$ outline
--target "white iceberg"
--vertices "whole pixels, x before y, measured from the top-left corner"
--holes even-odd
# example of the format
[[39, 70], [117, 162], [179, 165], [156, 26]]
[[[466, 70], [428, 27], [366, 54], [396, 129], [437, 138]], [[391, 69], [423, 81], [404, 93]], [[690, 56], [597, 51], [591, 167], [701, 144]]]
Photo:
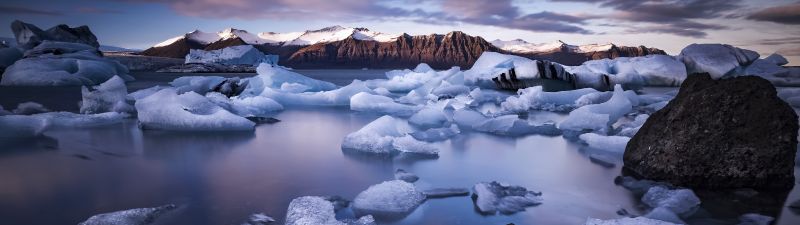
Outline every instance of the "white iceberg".
[[[291, 105], [298, 106], [346, 106], [350, 104], [350, 98], [358, 93], [372, 91], [361, 81], [355, 80], [350, 84], [340, 88], [328, 91], [293, 93], [279, 91], [270, 88], [266, 88], [259, 92], [259, 95], [272, 99], [285, 106]], [[242, 96], [246, 97], [250, 95], [243, 94]], [[251, 85], [247, 87], [253, 86], [251, 81]]]
[[444, 111], [443, 106], [439, 104], [431, 104], [426, 106], [422, 109], [418, 111], [409, 118], [408, 122], [413, 125], [414, 125], [423, 129], [427, 128], [442, 127], [448, 120], [448, 118]]
[[141, 124], [145, 128], [172, 130], [253, 130], [256, 124], [247, 119], [229, 112], [203, 96], [193, 92], [187, 92], [179, 95], [175, 89], [170, 88], [159, 91], [149, 96], [139, 100], [135, 104], [138, 114], [138, 118]]
[[448, 127], [437, 128], [433, 128], [423, 131], [417, 131], [409, 134], [413, 137], [418, 140], [430, 142], [444, 141], [460, 133], [460, 130], [456, 124], [452, 124]]
[[375, 224], [373, 217], [372, 216], [366, 215], [351, 223], [344, 223], [346, 222], [336, 220], [334, 204], [322, 197], [312, 196], [306, 196], [293, 199], [290, 203], [287, 212], [285, 225], [371, 225]]
[[677, 58], [684, 62], [688, 73], [699, 73], [706, 72], [710, 74], [713, 79], [718, 79], [728, 74], [741, 66], [746, 66], [759, 58], [759, 54], [753, 51], [739, 48], [724, 44], [691, 44], [683, 49]]
[[387, 115], [379, 118], [366, 125], [359, 130], [346, 136], [342, 143], [342, 149], [374, 154], [393, 154], [397, 152], [403, 152], [425, 154], [438, 154], [438, 149], [430, 143], [417, 140], [408, 134], [415, 131], [406, 121], [392, 117]]
[[517, 186], [506, 185], [495, 182], [481, 182], [473, 185], [473, 198], [475, 206], [481, 213], [490, 214], [494, 214], [498, 212], [505, 214], [510, 214], [525, 210], [525, 208], [541, 204], [542, 200], [541, 193], [530, 191], [523, 187]]
[[653, 209], [649, 212], [642, 216], [647, 218], [679, 224], [686, 224], [680, 217], [670, 210], [663, 207], [658, 207]]
[[121, 123], [125, 119], [131, 116], [127, 113], [113, 112], [107, 112], [95, 114], [79, 114], [68, 112], [49, 112], [47, 113], [43, 113], [32, 115], [30, 116], [33, 117], [41, 118], [48, 121], [48, 129], [84, 127], [93, 127], [119, 123]]
[[695, 195], [693, 191], [689, 189], [679, 189], [671, 190], [663, 186], [657, 185], [659, 186], [652, 186], [642, 198], [642, 202], [651, 207], [654, 208], [662, 207], [671, 211], [678, 215], [682, 215], [686, 213], [689, 213], [697, 208], [701, 202], [699, 198]]
[[221, 49], [208, 51], [200, 49], [191, 49], [185, 58], [185, 63], [215, 63], [227, 65], [250, 65], [257, 66], [262, 63], [273, 65], [277, 65], [277, 55], [266, 55], [251, 45], [239, 45], [237, 46], [232, 46]]
[[90, 90], [85, 86], [81, 87], [82, 100], [80, 103], [80, 113], [87, 114], [93, 114], [107, 112], [133, 112], [135, 108], [126, 102], [127, 95], [128, 95], [124, 80], [117, 76], [115, 76], [107, 81], [97, 86], [92, 87], [95, 90]]
[[380, 95], [374, 95], [366, 92], [362, 92], [352, 96], [350, 99], [350, 109], [355, 111], [370, 112], [389, 115], [401, 116], [405, 117], [410, 116], [415, 113], [420, 109], [418, 106], [401, 104], [396, 102], [391, 98]]
[[632, 110], [632, 103], [628, 97], [623, 93], [621, 85], [616, 85], [614, 89], [614, 94], [608, 101], [600, 104], [587, 105], [574, 110], [569, 115], [566, 119], [559, 124], [560, 129], [580, 132], [587, 131], [594, 131], [607, 132], [610, 125], [617, 121], [621, 117]]
[[[649, 55], [638, 57], [620, 57], [613, 59], [588, 60], [579, 66], [567, 67], [567, 71], [574, 74], [578, 77], [579, 83], [583, 80], [594, 80], [603, 75], [608, 75], [611, 84], [621, 84], [626, 87], [637, 88], [644, 86], [678, 86], [686, 79], [687, 73], [685, 65], [671, 56], [663, 55]], [[599, 84], [581, 84], [580, 87], [594, 87]]]
[[247, 87], [244, 91], [244, 94], [249, 95], [261, 95], [264, 90], [274, 89], [281, 90], [281, 87], [285, 84], [291, 84], [302, 85], [305, 92], [310, 92], [329, 91], [338, 88], [332, 83], [318, 80], [310, 78], [283, 68], [263, 63], [257, 67], [258, 75], [249, 79], [249, 83]]
[[596, 149], [603, 150], [616, 153], [624, 153], [627, 144], [630, 140], [630, 137], [622, 136], [605, 136], [593, 133], [585, 133], [578, 136], [583, 141], [590, 147]]
[[353, 201], [352, 208], [356, 215], [372, 215], [379, 218], [393, 218], [402, 217], [410, 213], [426, 199], [425, 195], [416, 188], [415, 185], [401, 180], [394, 180], [390, 181], [385, 181], [379, 184], [373, 185], [357, 195]]
[[50, 110], [42, 105], [42, 104], [35, 102], [25, 102], [18, 104], [18, 105], [13, 111], [12, 109], [12, 113], [22, 115], [29, 115], [41, 113], [50, 112]]
[[522, 112], [526, 112], [529, 110], [565, 111], [571, 110], [576, 107], [576, 102], [583, 96], [594, 93], [598, 93], [597, 90], [590, 88], [584, 88], [575, 90], [555, 92], [547, 92], [543, 91], [541, 86], [536, 86], [518, 90], [517, 96], [511, 96], [501, 103], [501, 107], [503, 111], [515, 113]]
[[522, 136], [531, 134], [552, 135], [558, 135], [562, 133], [556, 126], [554, 122], [550, 121], [539, 124], [534, 123], [525, 119], [521, 119], [516, 115], [506, 115], [487, 119], [479, 123], [473, 125], [473, 130], [507, 136]]
[[56, 55], [52, 54], [45, 54], [34, 57], [20, 59], [7, 68], [0, 81], [0, 85], [15, 86], [58, 86], [81, 85], [94, 85], [99, 84], [107, 80], [116, 75], [127, 81], [133, 80], [127, 68], [115, 60], [104, 58], [92, 49], [69, 53]]
[[428, 155], [438, 155], [438, 147], [430, 143], [422, 141], [416, 139], [410, 135], [405, 135], [394, 139], [392, 143], [392, 147], [396, 150], [406, 153], [410, 153]]
[[774, 53], [763, 59], [766, 61], [771, 63], [775, 65], [781, 66], [785, 65], [789, 63], [787, 59], [783, 56], [779, 54], [775, 53]]

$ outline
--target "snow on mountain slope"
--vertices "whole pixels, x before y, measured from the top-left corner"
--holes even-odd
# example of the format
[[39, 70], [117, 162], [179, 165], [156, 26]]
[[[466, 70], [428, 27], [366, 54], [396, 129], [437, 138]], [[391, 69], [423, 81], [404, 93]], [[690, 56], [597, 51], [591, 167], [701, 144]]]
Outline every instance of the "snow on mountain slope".
[[542, 43], [538, 44], [534, 43], [530, 43], [520, 39], [505, 41], [498, 39], [490, 42], [495, 46], [508, 51], [518, 53], [537, 53], [559, 51], [564, 47], [568, 52], [581, 53], [604, 51], [610, 50], [613, 44], [597, 44], [581, 45], [579, 46], [567, 44], [559, 40], [551, 43]]
[[246, 31], [232, 28], [228, 28], [217, 33], [207, 33], [196, 30], [181, 36], [172, 38], [155, 45], [154, 47], [163, 47], [185, 38], [204, 44], [208, 44], [220, 40], [224, 40], [232, 38], [241, 38], [245, 43], [258, 45], [261, 44], [281, 44], [286, 46], [297, 45], [310, 45], [320, 43], [337, 41], [352, 37], [359, 40], [369, 40], [383, 42], [392, 41], [401, 35], [388, 34], [371, 31], [365, 28], [348, 28], [340, 26], [333, 26], [315, 30], [310, 30], [303, 32], [275, 33], [276, 32], [263, 32], [256, 34], [252, 34]]

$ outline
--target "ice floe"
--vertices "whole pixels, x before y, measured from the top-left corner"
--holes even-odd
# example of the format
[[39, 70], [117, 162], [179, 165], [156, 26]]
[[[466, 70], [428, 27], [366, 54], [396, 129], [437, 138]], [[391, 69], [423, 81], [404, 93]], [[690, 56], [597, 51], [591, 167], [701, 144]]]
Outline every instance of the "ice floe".
[[156, 221], [160, 217], [176, 208], [176, 206], [171, 204], [158, 207], [150, 208], [140, 208], [106, 213], [93, 216], [78, 225], [107, 225], [111, 224], [118, 225], [144, 225], [151, 224]]
[[696, 196], [692, 190], [688, 189], [676, 189], [672, 190], [663, 186], [658, 185], [650, 188], [642, 198], [642, 202], [653, 208], [657, 208], [662, 207], [679, 215], [690, 213], [697, 208], [700, 203], [700, 199]]
[[717, 79], [723, 77], [741, 66], [748, 65], [759, 58], [759, 54], [753, 51], [739, 48], [723, 44], [691, 44], [683, 49], [677, 57], [686, 65], [687, 73], [699, 73], [706, 72], [710, 74], [712, 78]]
[[306, 196], [302, 197], [296, 198], [290, 202], [287, 212], [285, 225], [374, 225], [375, 223], [374, 219], [369, 215], [364, 216], [355, 221], [345, 222], [337, 220], [333, 203], [322, 197], [312, 196]]
[[394, 176], [396, 180], [401, 180], [406, 182], [413, 183], [420, 179], [419, 178], [419, 177], [412, 173], [406, 171], [402, 169], [397, 169], [395, 172]]
[[265, 225], [270, 223], [275, 222], [275, 219], [262, 213], [257, 213], [250, 215], [246, 222], [241, 225]]
[[404, 120], [388, 116], [383, 116], [366, 125], [359, 130], [346, 136], [342, 143], [342, 149], [372, 154], [392, 154], [400, 152], [434, 155], [438, 154], [438, 149], [430, 143], [417, 140], [408, 134], [415, 130]]
[[357, 195], [353, 201], [352, 207], [356, 215], [371, 215], [377, 218], [401, 218], [410, 213], [426, 199], [426, 196], [416, 188], [413, 184], [400, 180], [384, 181], [379, 184], [373, 185]]
[[625, 217], [626, 218], [614, 219], [604, 220], [592, 218], [587, 219], [584, 225], [679, 225], [674, 223], [653, 219], [642, 217], [637, 217], [633, 218]]
[[77, 43], [66, 43], [46, 41], [39, 45], [46, 45], [51, 53], [53, 48], [57, 48], [66, 53], [57, 53], [37, 54], [18, 60], [12, 65], [7, 68], [0, 81], [0, 85], [31, 86], [53, 86], [76, 85], [94, 85], [102, 83], [114, 76], [119, 76], [126, 81], [133, 80], [127, 68], [115, 60], [105, 58], [100, 55], [95, 48], [88, 45], [84, 46], [87, 50], [76, 51], [76, 45], [84, 45]]
[[611, 152], [616, 153], [624, 153], [627, 144], [630, 140], [630, 137], [622, 136], [605, 136], [593, 133], [585, 133], [580, 135], [579, 136], [580, 140], [584, 141], [588, 146], [592, 148]]
[[417, 112], [420, 108], [415, 105], [408, 105], [395, 102], [392, 98], [380, 95], [375, 95], [364, 92], [353, 95], [350, 99], [350, 109], [355, 111], [370, 112], [389, 115], [402, 116], [407, 117]]
[[523, 187], [503, 184], [496, 182], [481, 182], [473, 185], [473, 198], [475, 206], [481, 213], [490, 214], [494, 214], [498, 212], [505, 214], [510, 214], [525, 210], [525, 208], [541, 204], [542, 200], [541, 193], [530, 191]]
[[628, 97], [624, 93], [621, 86], [617, 85], [614, 89], [614, 93], [610, 100], [603, 103], [583, 106], [570, 112], [568, 117], [558, 125], [561, 130], [567, 130], [579, 132], [586, 131], [591, 131], [608, 132], [610, 125], [617, 121], [621, 117], [632, 110], [633, 105]]
[[138, 100], [135, 104], [139, 120], [143, 128], [152, 129], [177, 130], [252, 130], [256, 124], [245, 118], [232, 113], [219, 106], [205, 97], [194, 92], [187, 92], [179, 95], [175, 89], [169, 88], [159, 91], [145, 98]]
[[218, 63], [228, 65], [250, 65], [257, 66], [261, 63], [276, 65], [277, 63], [277, 56], [273, 55], [266, 55], [251, 45], [239, 45], [237, 46], [232, 46], [221, 49], [208, 51], [200, 49], [191, 49], [185, 58], [185, 63]]
[[21, 115], [4, 115], [0, 117], [0, 138], [25, 138], [36, 137], [41, 136], [48, 126], [48, 121], [44, 118]]
[[29, 115], [47, 112], [50, 112], [50, 110], [42, 105], [42, 104], [35, 102], [25, 102], [18, 104], [16, 108], [14, 110], [10, 111], [15, 114], [22, 115]]
[[80, 112], [86, 114], [90, 114], [108, 112], [123, 112], [130, 113], [134, 111], [134, 107], [126, 102], [127, 95], [128, 95], [124, 80], [117, 76], [115, 76], [107, 81], [99, 85], [92, 87], [92, 90], [85, 86], [81, 87], [82, 100], [80, 104]]

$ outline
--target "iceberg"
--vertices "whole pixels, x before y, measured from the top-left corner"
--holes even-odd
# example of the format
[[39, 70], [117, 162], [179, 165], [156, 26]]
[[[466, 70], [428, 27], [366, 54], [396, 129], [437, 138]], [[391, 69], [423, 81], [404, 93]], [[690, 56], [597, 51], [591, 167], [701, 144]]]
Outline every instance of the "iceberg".
[[541, 204], [542, 200], [541, 193], [530, 191], [523, 187], [517, 186], [506, 185], [496, 182], [481, 182], [473, 185], [473, 198], [475, 206], [481, 213], [490, 214], [494, 214], [498, 212], [505, 214], [512, 214], [520, 211], [524, 211], [526, 207], [529, 207]]
[[593, 131], [607, 132], [610, 125], [617, 121], [621, 117], [632, 110], [633, 105], [631, 101], [624, 93], [620, 85], [616, 85], [614, 89], [614, 94], [609, 100], [603, 103], [583, 106], [571, 112], [567, 118], [558, 125], [560, 129], [580, 132], [588, 130]]
[[419, 177], [412, 173], [406, 171], [402, 169], [397, 169], [394, 175], [395, 179], [397, 180], [401, 180], [409, 183], [413, 183], [420, 179], [419, 178]]
[[[127, 68], [115, 60], [104, 58], [94, 50], [85, 50], [76, 52], [56, 55], [50, 53], [32, 57], [20, 59], [7, 68], [0, 81], [0, 85], [13, 86], [45, 86], [94, 85], [102, 83], [114, 76], [119, 76], [126, 81], [132, 81], [134, 78], [128, 75], [129, 72]], [[68, 43], [71, 45], [81, 45], [76, 43]]]
[[627, 144], [630, 140], [630, 137], [622, 136], [605, 136], [593, 133], [586, 133], [579, 135], [579, 138], [587, 144], [590, 148], [597, 149], [617, 153], [624, 153]]
[[438, 104], [430, 104], [415, 113], [409, 118], [408, 122], [411, 124], [423, 129], [428, 128], [443, 127], [444, 123], [448, 122], [448, 118], [444, 111], [443, 106]]
[[750, 64], [754, 61], [759, 58], [759, 54], [753, 51], [739, 48], [724, 44], [691, 44], [683, 49], [677, 57], [679, 60], [683, 61], [689, 74], [694, 73], [701, 73], [706, 72], [710, 74], [713, 79], [718, 79], [732, 72], [741, 66], [745, 66]]
[[772, 221], [776, 220], [775, 219], [775, 218], [768, 216], [758, 214], [754, 213], [746, 213], [748, 214], [744, 214], [739, 217], [740, 222], [739, 225], [767, 225], [772, 224]]
[[775, 53], [774, 53], [763, 59], [766, 61], [771, 63], [775, 65], [781, 66], [785, 65], [789, 63], [787, 59], [783, 56], [779, 54]]
[[[296, 106], [346, 106], [350, 104], [351, 97], [362, 92], [368, 92], [372, 91], [361, 81], [355, 80], [350, 84], [340, 88], [328, 91], [293, 93], [278, 91], [268, 88], [262, 90], [259, 95], [272, 99], [285, 106], [293, 105]], [[243, 94], [242, 96], [251, 96]], [[251, 81], [251, 85], [247, 87], [253, 86]]]
[[342, 149], [374, 154], [395, 154], [397, 151], [404, 152], [426, 154], [437, 154], [438, 150], [429, 143], [416, 140], [408, 134], [415, 131], [406, 121], [386, 115], [379, 118], [366, 125], [359, 130], [346, 136], [342, 143]]
[[49, 112], [47, 113], [43, 113], [32, 115], [30, 117], [36, 117], [48, 121], [48, 129], [84, 127], [92, 127], [103, 126], [111, 124], [121, 123], [126, 118], [130, 117], [130, 115], [126, 113], [114, 112], [107, 112], [95, 114], [79, 114], [68, 112]]
[[93, 216], [83, 222], [79, 223], [79, 225], [106, 225], [110, 224], [119, 225], [146, 225], [155, 222], [158, 218], [171, 211], [177, 208], [176, 206], [171, 204], [158, 207], [150, 208], [140, 208], [120, 211], [101, 214]]
[[365, 92], [361, 92], [350, 97], [350, 109], [356, 111], [369, 112], [373, 112], [381, 114], [400, 116], [405, 117], [410, 116], [419, 110], [419, 106], [401, 104], [396, 102], [391, 98], [380, 95], [375, 95]]
[[649, 212], [642, 216], [647, 218], [670, 222], [672, 223], [681, 224], [686, 224], [680, 217], [670, 210], [663, 207], [658, 207], [653, 209]]
[[348, 223], [336, 220], [334, 204], [322, 197], [312, 196], [305, 196], [293, 199], [290, 203], [287, 212], [285, 225], [374, 225], [375, 223], [374, 219], [369, 215], [364, 216], [355, 221]]
[[409, 135], [405, 135], [400, 137], [395, 138], [392, 143], [392, 147], [396, 150], [405, 153], [419, 154], [426, 155], [438, 155], [438, 148], [432, 144], [427, 142], [417, 140], [413, 136]]
[[413, 184], [400, 180], [393, 180], [391, 181], [385, 181], [379, 184], [373, 185], [357, 195], [353, 201], [352, 208], [356, 215], [371, 215], [380, 218], [401, 218], [410, 213], [426, 199], [425, 195], [416, 188]]
[[4, 115], [0, 117], [0, 138], [24, 138], [37, 137], [42, 135], [49, 125], [47, 120], [43, 118], [30, 116], [20, 115]]
[[199, 49], [191, 49], [185, 58], [185, 64], [196, 63], [201, 63], [205, 64], [210, 63], [217, 63], [225, 65], [248, 65], [257, 66], [262, 63], [273, 65], [277, 65], [277, 55], [266, 55], [251, 45], [240, 45], [236, 46], [232, 46], [221, 49], [208, 51]]
[[273, 218], [262, 213], [255, 213], [250, 216], [247, 221], [243, 224], [241, 225], [265, 225], [276, 221]]
[[587, 219], [585, 225], [679, 225], [674, 223], [642, 217], [636, 217], [632, 218], [626, 217], [625, 218], [605, 220], [598, 219], [592, 218]]
[[555, 122], [550, 121], [540, 124], [535, 124], [530, 121], [518, 118], [518, 115], [506, 115], [488, 119], [477, 124], [474, 124], [472, 128], [477, 131], [485, 132], [499, 135], [510, 136], [522, 136], [531, 134], [552, 135], [558, 135], [562, 133], [556, 126]]
[[679, 86], [685, 80], [687, 75], [686, 66], [680, 61], [671, 56], [663, 55], [649, 55], [638, 57], [620, 57], [613, 59], [604, 59], [587, 61], [579, 66], [567, 67], [567, 71], [576, 75], [581, 87], [590, 87], [603, 86], [599, 84], [581, 84], [581, 80], [598, 80], [593, 77], [599, 77], [606, 75], [610, 80], [610, 84], [621, 84], [627, 88], [639, 88], [643, 86]]
[[658, 185], [650, 188], [642, 198], [642, 202], [653, 208], [657, 208], [662, 207], [671, 211], [678, 215], [683, 215], [690, 213], [698, 207], [700, 203], [700, 199], [696, 196], [692, 190], [688, 189], [679, 189], [671, 190], [664, 186]]
[[87, 114], [93, 114], [107, 112], [133, 112], [135, 108], [126, 102], [127, 95], [128, 95], [124, 80], [118, 76], [115, 76], [107, 81], [97, 86], [92, 87], [95, 90], [91, 90], [85, 86], [81, 87], [82, 100], [80, 103], [80, 113]]
[[547, 92], [543, 91], [541, 86], [535, 86], [519, 90], [518, 89], [517, 96], [511, 96], [501, 103], [501, 107], [503, 111], [514, 113], [525, 112], [529, 110], [565, 111], [568, 111], [573, 109], [578, 101], [583, 96], [594, 93], [598, 93], [597, 90], [590, 88], [584, 88], [575, 90], [554, 92]]
[[433, 128], [423, 131], [418, 131], [410, 133], [411, 136], [418, 140], [429, 142], [433, 142], [442, 141], [446, 140], [460, 133], [460, 130], [456, 124], [452, 124], [448, 127], [437, 128]]
[[261, 95], [263, 91], [272, 89], [281, 90], [282, 85], [286, 84], [297, 85], [302, 85], [304, 92], [316, 92], [333, 90], [337, 88], [333, 83], [313, 79], [277, 66], [273, 66], [262, 62], [257, 68], [258, 75], [249, 79], [249, 84], [243, 93], [247, 95]]
[[150, 129], [179, 130], [217, 130], [221, 131], [230, 130], [253, 130], [256, 124], [247, 119], [229, 112], [203, 96], [193, 92], [187, 92], [179, 95], [175, 89], [169, 88], [159, 91], [149, 96], [139, 100], [135, 104], [138, 114], [138, 118], [142, 127]]
[[39, 103], [33, 102], [24, 102], [17, 105], [16, 109], [12, 110], [12, 113], [22, 115], [29, 115], [41, 113], [50, 112], [51, 111]]

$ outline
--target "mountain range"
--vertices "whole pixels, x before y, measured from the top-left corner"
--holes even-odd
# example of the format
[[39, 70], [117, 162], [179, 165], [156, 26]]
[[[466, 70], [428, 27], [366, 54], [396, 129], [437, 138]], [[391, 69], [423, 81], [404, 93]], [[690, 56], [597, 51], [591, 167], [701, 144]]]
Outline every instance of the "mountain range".
[[420, 63], [426, 63], [437, 69], [444, 69], [454, 66], [469, 68], [484, 51], [498, 52], [517, 55], [529, 58], [550, 60], [567, 65], [578, 65], [588, 60], [607, 58], [642, 56], [652, 54], [665, 54], [663, 50], [641, 46], [636, 47], [620, 46], [613, 44], [571, 45], [560, 41], [543, 44], [528, 43], [520, 39], [508, 41], [496, 40], [489, 42], [479, 36], [472, 36], [459, 31], [455, 31], [444, 34], [416, 35], [402, 34], [390, 34], [371, 31], [365, 28], [348, 28], [340, 26], [332, 26], [321, 29], [298, 32], [282, 33], [266, 32], [254, 34], [243, 30], [229, 28], [216, 33], [208, 33], [197, 30], [163, 41], [141, 52], [142, 55], [178, 58], [184, 58], [190, 49], [214, 50], [237, 45], [252, 45], [264, 53], [278, 55], [281, 65], [302, 69], [307, 68], [404, 68], [413, 67]]

